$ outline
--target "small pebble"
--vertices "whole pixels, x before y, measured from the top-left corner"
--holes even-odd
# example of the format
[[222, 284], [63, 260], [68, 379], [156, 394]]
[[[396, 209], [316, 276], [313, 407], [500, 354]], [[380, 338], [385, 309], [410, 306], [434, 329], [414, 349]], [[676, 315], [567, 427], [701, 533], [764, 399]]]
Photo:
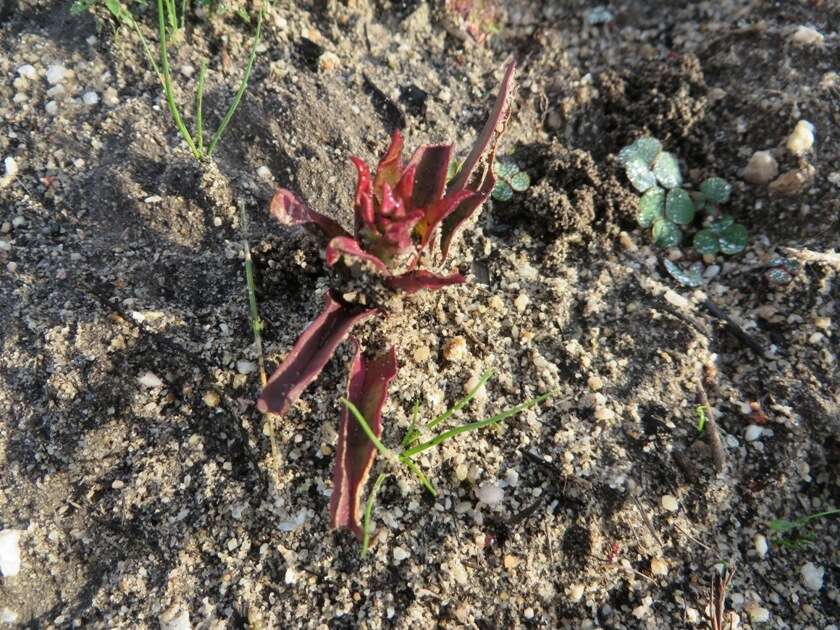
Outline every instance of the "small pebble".
[[584, 592], [584, 585], [579, 583], [574, 583], [569, 588], [568, 597], [571, 602], [577, 602], [581, 600], [583, 596]]
[[125, 483], [121, 480], [118, 479], [113, 481], [111, 487], [116, 490], [122, 489], [125, 485]]
[[425, 363], [430, 357], [430, 351], [428, 347], [424, 345], [420, 346], [414, 351], [413, 356], [414, 361], [419, 364]]
[[743, 176], [744, 180], [752, 184], [761, 185], [766, 184], [773, 180], [778, 174], [778, 163], [769, 151], [756, 151], [752, 156], [744, 169]]
[[825, 569], [815, 565], [811, 562], [808, 562], [802, 566], [800, 570], [803, 585], [809, 589], [814, 591], [818, 591], [822, 588]]
[[524, 293], [520, 293], [514, 301], [514, 305], [519, 313], [523, 313], [529, 304], [530, 300], [528, 296]]
[[502, 502], [504, 498], [504, 490], [495, 483], [489, 483], [476, 489], [475, 494], [480, 502], [489, 506], [495, 506]]
[[20, 530], [8, 529], [0, 530], [0, 574], [6, 577], [10, 577], [18, 575], [21, 567], [21, 561], [19, 545], [20, 534]]
[[151, 372], [146, 372], [138, 377], [138, 382], [143, 386], [147, 388], [151, 388], [160, 387], [163, 385], [163, 381], [157, 376]]
[[195, 71], [194, 66], [187, 64], [180, 66], [180, 73], [188, 78], [192, 77]]
[[661, 558], [652, 558], [650, 566], [651, 574], [657, 576], [666, 576], [668, 572], [668, 566], [666, 562]]
[[341, 63], [339, 57], [334, 53], [330, 51], [326, 51], [318, 58], [318, 65], [320, 70], [328, 72], [333, 70], [339, 67]]
[[754, 601], [749, 601], [744, 605], [744, 609], [748, 614], [753, 623], [764, 623], [770, 620], [770, 611]]
[[747, 442], [753, 442], [759, 439], [763, 432], [763, 428], [758, 425], [751, 424], [746, 428], [745, 432], [744, 437]]
[[528, 606], [523, 613], [524, 618], [528, 620], [534, 619], [533, 618], [535, 614], [533, 609], [529, 607]]
[[691, 307], [690, 303], [687, 299], [670, 289], [665, 292], [664, 296], [667, 301], [674, 306], [680, 309], [688, 311]]
[[82, 99], [84, 103], [89, 106], [96, 105], [99, 101], [99, 95], [94, 91], [88, 91], [83, 94]]
[[258, 166], [256, 173], [259, 178], [267, 180], [271, 180], [272, 178], [271, 170], [265, 165]]
[[768, 551], [768, 545], [767, 540], [765, 536], [761, 534], [756, 534], [753, 539], [754, 547], [759, 557], [764, 558]]
[[18, 166], [15, 159], [12, 157], [6, 157], [4, 160], [4, 165], [5, 173], [4, 180], [9, 181], [13, 178], [18, 174]]
[[203, 396], [203, 401], [207, 407], [214, 408], [218, 406], [220, 402], [220, 396], [216, 391], [211, 389], [206, 391]]
[[814, 125], [808, 121], [800, 120], [789, 137], [786, 145], [788, 150], [795, 156], [801, 156], [810, 151], [814, 143]]
[[520, 560], [515, 556], [510, 554], [504, 555], [503, 563], [504, 567], [509, 570], [515, 569], [520, 563]]
[[161, 630], [191, 630], [192, 627], [189, 618], [189, 613], [177, 605], [173, 605], [161, 614], [158, 619]]
[[58, 112], [58, 104], [54, 101], [49, 101], [45, 107], [46, 112], [51, 115], [56, 115]]
[[671, 512], [675, 512], [678, 510], [679, 506], [677, 499], [672, 495], [663, 495], [661, 499], [661, 504], [662, 508], [666, 510]]
[[37, 72], [35, 68], [30, 64], [24, 64], [17, 69], [18, 74], [22, 77], [29, 80], [34, 80], [37, 76]]
[[256, 362], [245, 360], [239, 360], [236, 364], [237, 370], [239, 373], [244, 375], [254, 373], [258, 368]]
[[399, 563], [406, 559], [410, 557], [410, 553], [406, 550], [401, 547], [395, 547], [392, 552], [394, 560]]
[[17, 623], [19, 616], [16, 612], [8, 608], [4, 608], [0, 612], [0, 624], [12, 625]]
[[588, 385], [591, 391], [599, 391], [603, 386], [603, 381], [599, 376], [595, 375], [591, 375], [588, 379]]
[[625, 231], [621, 231], [619, 235], [619, 241], [623, 249], [630, 252], [634, 252], [638, 249], [636, 244], [632, 237]]
[[47, 80], [50, 85], [55, 85], [64, 81], [67, 75], [67, 70], [62, 64], [53, 64], [48, 67], [46, 77]]
[[790, 38], [793, 43], [800, 45], [821, 45], [824, 40], [824, 35], [812, 27], [801, 25], [791, 34]]
[[457, 336], [448, 340], [443, 347], [443, 356], [448, 361], [457, 363], [464, 359], [467, 354], [467, 346], [465, 338], [462, 336]]
[[457, 583], [463, 586], [468, 584], [468, 575], [462, 563], [457, 558], [453, 558], [449, 563], [450, 573]]

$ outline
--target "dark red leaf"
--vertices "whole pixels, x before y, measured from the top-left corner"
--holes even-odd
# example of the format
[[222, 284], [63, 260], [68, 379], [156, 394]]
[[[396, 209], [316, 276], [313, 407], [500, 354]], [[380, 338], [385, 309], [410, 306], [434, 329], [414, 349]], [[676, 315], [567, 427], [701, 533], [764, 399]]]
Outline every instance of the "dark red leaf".
[[348, 232], [335, 220], [314, 210], [288, 189], [279, 188], [275, 194], [270, 204], [270, 212], [281, 225], [291, 226], [311, 224], [317, 226], [327, 238], [333, 238], [337, 236], [349, 236]]
[[375, 234], [375, 220], [371, 176], [368, 166], [360, 158], [354, 157], [350, 157], [351, 161], [357, 169], [357, 181], [354, 205], [355, 225], [355, 233], [357, 238], [359, 237], [363, 226]]
[[374, 193], [377, 198], [382, 200], [382, 193], [383, 185], [386, 184], [392, 189], [396, 187], [400, 180], [402, 173], [402, 162], [401, 157], [403, 146], [403, 137], [398, 129], [393, 132], [391, 143], [387, 152], [380, 161], [378, 165], [374, 182]]
[[262, 412], [270, 412], [283, 415], [297, 399], [303, 391], [319, 374], [354, 325], [376, 313], [376, 309], [363, 309], [345, 304], [330, 292], [326, 295], [325, 307], [321, 314], [305, 329], [281, 364], [272, 375], [262, 392], [257, 402], [257, 408]]
[[424, 270], [415, 270], [396, 276], [389, 277], [386, 282], [393, 289], [401, 291], [409, 295], [421, 290], [436, 290], [445, 287], [465, 282], [465, 278], [460, 273], [455, 273], [448, 276], [439, 276], [431, 272]]
[[[442, 221], [440, 247], [442, 260], [446, 259], [453, 241], [462, 226], [487, 199], [495, 184], [495, 178], [492, 173], [492, 169], [490, 171], [480, 191], [464, 199], [456, 208], [452, 209], [446, 218]], [[494, 157], [494, 151], [491, 155], [491, 164]]]
[[465, 189], [479, 190], [481, 183], [473, 184], [474, 171], [488, 151], [493, 151], [505, 128], [510, 112], [513, 89], [515, 85], [514, 74], [516, 66], [515, 61], [511, 61], [508, 66], [491, 113], [457, 176], [449, 188], [450, 191]]
[[449, 164], [452, 153], [452, 145], [441, 145], [424, 145], [418, 148], [410, 160], [408, 165], [416, 167], [412, 197], [414, 207], [423, 208], [441, 199], [444, 194]]
[[332, 266], [343, 256], [371, 265], [379, 272], [385, 274], [389, 273], [386, 265], [380, 258], [363, 250], [356, 240], [348, 236], [335, 237], [330, 241], [326, 249], [326, 261], [328, 266]]
[[471, 198], [476, 197], [476, 203], [474, 207], [478, 207], [484, 200], [481, 196], [471, 191], [465, 190], [460, 190], [449, 194], [445, 197], [433, 203], [426, 208], [426, 213], [423, 219], [417, 226], [417, 232], [421, 239], [420, 244], [419, 251], [422, 251], [431, 240], [438, 225], [452, 213], [468, 202]]
[[[333, 528], [350, 528], [360, 540], [364, 537], [360, 519], [360, 507], [361, 493], [376, 455], [376, 448], [346, 407], [341, 412], [333, 476], [333, 488], [330, 506], [330, 521]], [[394, 348], [372, 359], [364, 358], [357, 343], [356, 353], [351, 363], [346, 397], [357, 407], [376, 436], [380, 437], [382, 433], [381, 411], [387, 396], [388, 386], [398, 372]]]

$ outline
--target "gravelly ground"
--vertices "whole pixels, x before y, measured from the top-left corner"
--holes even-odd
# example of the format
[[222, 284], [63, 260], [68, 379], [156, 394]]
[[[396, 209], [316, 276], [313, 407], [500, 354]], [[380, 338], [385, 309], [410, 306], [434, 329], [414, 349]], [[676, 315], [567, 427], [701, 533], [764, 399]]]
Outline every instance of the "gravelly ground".
[[[591, 26], [593, 2], [510, 3], [499, 32], [484, 47], [462, 37], [437, 2], [280, 2], [269, 10], [253, 83], [212, 164], [197, 165], [178, 140], [157, 85], [130, 33], [97, 15], [70, 16], [64, 2], [0, 2], [0, 157], [13, 157], [19, 170], [0, 190], [0, 470], [0, 529], [20, 530], [22, 569], [0, 583], [0, 614], [14, 626], [146, 627], [189, 618], [192, 627], [495, 627], [644, 628], [704, 627], [713, 567], [725, 561], [736, 568], [726, 609], [738, 627], [829, 628], [840, 616], [840, 562], [837, 517], [810, 524], [811, 544], [792, 548], [771, 537], [770, 519], [801, 517], [840, 506], [840, 377], [837, 370], [840, 221], [840, 11], [829, 2], [612, 2], [610, 22]], [[429, 416], [448, 407], [486, 367], [498, 374], [465, 419], [555, 389], [554, 399], [500, 427], [456, 441], [421, 460], [440, 490], [433, 501], [402, 473], [385, 485], [375, 514], [382, 531], [372, 556], [361, 559], [354, 539], [328, 530], [331, 457], [349, 347], [344, 348], [278, 428], [276, 461], [254, 402], [259, 387], [242, 270], [240, 203], [248, 214], [269, 363], [277, 362], [320, 308], [329, 281], [314, 237], [271, 225], [266, 203], [281, 184], [349, 224], [354, 176], [350, 154], [375, 162], [393, 128], [405, 123], [409, 146], [450, 139], [465, 147], [484, 118], [504, 60], [512, 54], [521, 61], [515, 115], [501, 150], [530, 173], [534, 185], [508, 203], [490, 203], [460, 245], [451, 264], [470, 274], [471, 283], [396, 304], [392, 318], [368, 322], [360, 334], [369, 347], [395, 341], [401, 369], [385, 411], [386, 442], [396, 444], [416, 399]], [[694, 182], [714, 173], [734, 182], [731, 210], [751, 231], [748, 251], [724, 261], [697, 291], [676, 286], [635, 224], [633, 196], [615, 159], [617, 150], [642, 133], [653, 133], [683, 159]], [[251, 30], [232, 14], [193, 18], [173, 60], [184, 103], [189, 100], [199, 59], [209, 55], [208, 121], [215, 125], [239, 77]], [[804, 182], [785, 196], [743, 181], [741, 170], [755, 150], [766, 150]], [[728, 464], [720, 475], [695, 427], [695, 389], [702, 377], [721, 430]], [[815, 125], [816, 145], [800, 158], [786, 150], [785, 141], [800, 118]], [[767, 283], [767, 262], [779, 254], [801, 262], [801, 271], [784, 287]], [[762, 347], [758, 356], [701, 305], [710, 299]], [[504, 492], [497, 505], [479, 503], [477, 490], [491, 483]], [[791, 36], [803, 24], [823, 34], [822, 42], [798, 43]], [[53, 65], [66, 69], [58, 82], [47, 80]]]

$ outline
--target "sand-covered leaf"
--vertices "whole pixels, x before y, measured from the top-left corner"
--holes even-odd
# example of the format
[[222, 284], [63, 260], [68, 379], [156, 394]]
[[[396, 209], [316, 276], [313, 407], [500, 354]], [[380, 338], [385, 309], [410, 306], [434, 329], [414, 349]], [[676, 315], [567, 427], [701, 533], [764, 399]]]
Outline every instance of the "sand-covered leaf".
[[742, 224], [734, 223], [720, 232], [719, 241], [721, 250], [724, 254], [731, 255], [739, 253], [745, 249], [748, 238], [748, 234], [746, 229]]
[[719, 241], [719, 237], [717, 233], [708, 229], [697, 231], [693, 238], [693, 245], [696, 251], [702, 255], [713, 255], [718, 253], [720, 249]]
[[513, 190], [519, 192], [525, 191], [530, 185], [530, 177], [525, 171], [518, 171], [509, 178], [509, 183]]
[[491, 194], [492, 198], [496, 200], [505, 202], [510, 200], [513, 196], [513, 190], [506, 180], [499, 179], [496, 183]]
[[668, 248], [677, 246], [681, 243], [682, 237], [682, 233], [679, 227], [674, 223], [664, 218], [660, 218], [654, 222], [652, 230], [652, 235], [654, 242], [657, 246]]
[[703, 279], [702, 275], [703, 271], [702, 263], [693, 265], [687, 269], [684, 269], [667, 258], [663, 262], [669, 274], [683, 286], [694, 288], [701, 285]]
[[656, 185], [656, 177], [645, 162], [637, 157], [631, 159], [627, 164], [625, 170], [627, 176], [631, 184], [640, 192], [644, 192], [652, 187]]
[[494, 171], [498, 178], [509, 179], [519, 172], [519, 168], [515, 163], [506, 160], [504, 161], [501, 160], [494, 163]]
[[667, 192], [665, 207], [665, 216], [675, 223], [682, 225], [690, 224], [693, 220], [695, 215], [695, 209], [693, 201], [687, 191], [681, 188], [676, 188]]
[[715, 204], [720, 204], [725, 203], [729, 200], [732, 190], [732, 186], [722, 178], [718, 177], [711, 177], [702, 182], [700, 189], [705, 198]]
[[735, 223], [734, 217], [728, 214], [724, 214], [710, 224], [709, 229], [719, 234], [721, 232]]
[[653, 165], [653, 172], [661, 185], [666, 188], [673, 189], [682, 184], [682, 179], [677, 158], [671, 153], [663, 151], [659, 153]]
[[637, 218], [639, 225], [644, 228], [650, 227], [656, 219], [662, 217], [664, 213], [665, 197], [665, 191], [658, 187], [654, 187], [645, 192], [639, 199]]

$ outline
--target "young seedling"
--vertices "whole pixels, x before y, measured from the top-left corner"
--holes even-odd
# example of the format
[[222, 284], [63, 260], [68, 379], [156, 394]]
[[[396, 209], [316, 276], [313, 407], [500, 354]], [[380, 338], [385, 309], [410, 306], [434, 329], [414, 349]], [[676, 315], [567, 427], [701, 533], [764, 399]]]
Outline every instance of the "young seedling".
[[[466, 281], [458, 272], [442, 276], [428, 267], [437, 243], [440, 261], [445, 261], [458, 231], [488, 198], [496, 183], [492, 168], [496, 147], [508, 120], [514, 86], [515, 63], [509, 63], [491, 113], [459, 172], [452, 181], [446, 181], [454, 146], [445, 144], [421, 146], [406, 163], [402, 160], [403, 138], [396, 130], [374, 174], [361, 159], [351, 158], [358, 174], [354, 204], [354, 229], [352, 234], [333, 219], [313, 209], [289, 190], [279, 188], [271, 203], [271, 214], [283, 226], [306, 226], [326, 237], [325, 262], [336, 271], [336, 284], [326, 293], [326, 304], [321, 314], [306, 328], [264, 387], [256, 405], [260, 411], [284, 415], [305, 389], [318, 375], [354, 326], [384, 312], [382, 295], [389, 294], [407, 296], [422, 290], [436, 290]], [[369, 431], [360, 430], [357, 423], [351, 423], [347, 407], [340, 420], [335, 462], [331, 522], [333, 528], [350, 528], [361, 540], [363, 533], [358, 521], [359, 491], [367, 476], [381, 430], [381, 410], [387, 396], [387, 386], [398, 370], [393, 347], [370, 358], [362, 356], [358, 344], [350, 366], [347, 399], [367, 418]], [[357, 296], [358, 283], [363, 282], [362, 297]], [[411, 468], [411, 452], [403, 462]], [[347, 283], [353, 283], [354, 291], [346, 291]]]
[[[697, 191], [689, 191], [685, 185], [676, 155], [663, 150], [660, 140], [652, 137], [642, 137], [622, 149], [618, 155], [618, 162], [623, 165], [629, 181], [639, 193], [637, 220], [641, 228], [650, 229], [653, 242], [660, 247], [668, 248], [680, 246], [695, 220], [697, 211], [704, 211], [706, 215], [705, 226], [694, 234], [692, 244], [698, 254], [708, 256], [720, 253], [731, 255], [739, 253], [747, 246], [747, 232], [744, 226], [735, 222], [731, 215], [721, 213], [719, 206], [728, 202], [731, 194], [732, 186], [720, 177], [711, 177], [703, 181]], [[691, 287], [699, 286], [702, 281], [702, 263], [686, 270], [666, 259], [665, 265], [669, 273], [681, 284]]]
[[262, 2], [258, 13], [254, 36], [242, 79], [232, 101], [209, 142], [205, 146], [203, 100], [207, 65], [205, 60], [201, 63], [194, 96], [195, 112], [195, 128], [192, 132], [187, 128], [180, 110], [176, 102], [168, 53], [169, 41], [183, 29], [186, 2], [182, 0], [179, 16], [175, 0], [157, 0], [156, 5], [158, 21], [159, 53], [156, 57], [132, 13], [121, 0], [77, 0], [71, 7], [71, 13], [78, 13], [90, 8], [99, 1], [103, 3], [118, 22], [133, 29], [138, 36], [147, 59], [160, 80], [171, 116], [179, 133], [196, 159], [201, 160], [211, 157], [236, 111], [247, 88], [252, 72], [261, 35], [262, 23], [266, 6], [266, 0]]
[[[531, 184], [529, 175], [514, 162], [502, 159], [494, 161], [493, 172], [496, 178], [496, 183], [491, 192], [491, 196], [494, 200], [505, 202], [510, 200], [516, 192], [524, 192]], [[447, 174], [447, 181], [453, 180], [460, 170], [462, 162], [451, 160]]]
[[804, 530], [813, 521], [818, 519], [840, 514], [840, 509], [832, 509], [827, 511], [812, 514], [795, 520], [777, 519], [772, 520], [768, 525], [770, 529], [776, 536], [776, 541], [781, 545], [793, 548], [801, 547], [814, 542], [816, 538], [811, 534], [800, 530]]
[[[394, 451], [385, 447], [364, 415], [354, 403], [344, 397], [340, 400], [354, 418], [360, 428], [383, 458], [392, 465], [403, 466], [418, 479], [419, 483], [434, 496], [438, 495], [436, 489], [414, 460], [417, 455], [436, 447], [461, 434], [486, 428], [500, 423], [530, 408], [551, 397], [554, 393], [547, 393], [482, 420], [457, 426], [442, 432], [420, 443], [421, 431], [418, 427], [419, 405], [415, 405], [412, 415], [411, 425], [400, 443], [399, 450]], [[368, 496], [361, 525], [359, 523], [358, 507], [353, 517], [355, 528], [361, 529], [362, 555], [367, 554], [372, 529], [370, 524], [374, 502], [380, 487], [389, 473], [383, 471], [378, 476]], [[451, 408], [431, 420], [423, 427], [426, 432], [432, 432], [457, 412], [467, 406], [492, 376], [492, 372], [486, 371], [481, 377], [477, 385]], [[356, 488], [357, 498], [361, 494], [365, 479]], [[356, 497], [356, 507], [360, 503]]]

